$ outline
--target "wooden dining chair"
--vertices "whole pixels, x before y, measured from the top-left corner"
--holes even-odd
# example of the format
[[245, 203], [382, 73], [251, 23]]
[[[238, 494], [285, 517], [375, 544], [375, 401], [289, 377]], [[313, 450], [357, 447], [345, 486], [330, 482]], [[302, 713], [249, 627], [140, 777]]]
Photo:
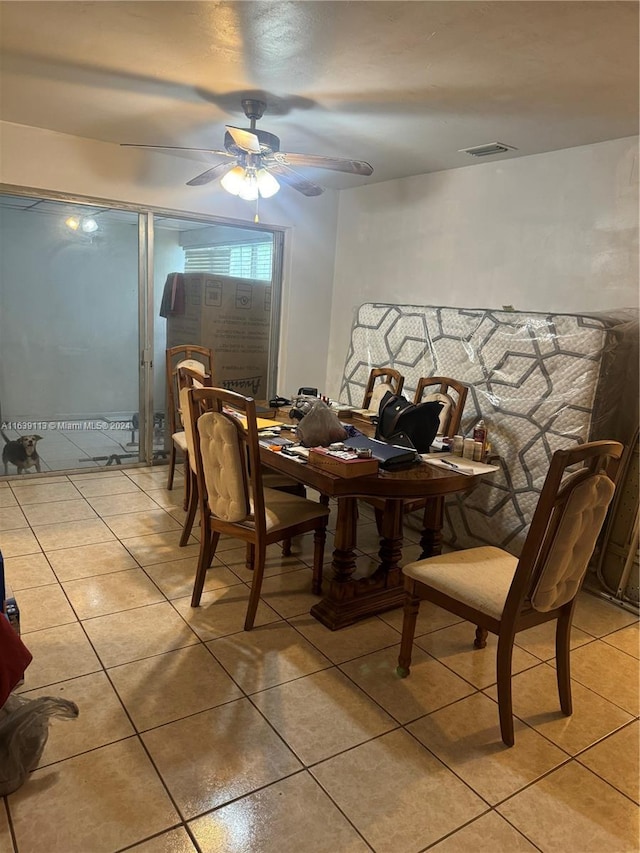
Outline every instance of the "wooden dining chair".
[[439, 402], [443, 403], [440, 415], [440, 424], [437, 435], [451, 437], [459, 433], [461, 420], [468, 392], [468, 386], [461, 382], [449, 377], [434, 376], [432, 377], [423, 377], [418, 380], [413, 402], [417, 404], [424, 402]]
[[[419, 379], [413, 400], [414, 404], [435, 401], [443, 404], [439, 417], [440, 423], [437, 435], [451, 438], [459, 433], [461, 421], [468, 392], [468, 386], [461, 382], [450, 377], [423, 377]], [[423, 528], [427, 526], [427, 515], [429, 504], [428, 499], [418, 499], [404, 501], [403, 511], [404, 515], [424, 508]], [[376, 521], [380, 524], [380, 519], [378, 515], [379, 509], [376, 514]]]
[[[414, 404], [433, 401], [442, 403], [438, 435], [452, 437], [459, 432], [461, 420], [468, 392], [468, 386], [461, 382], [450, 377], [434, 376], [436, 377], [421, 377], [418, 381], [413, 401]], [[404, 501], [403, 506], [403, 515], [423, 509], [427, 513], [429, 503], [428, 499], [418, 498]], [[382, 529], [382, 517], [384, 509], [384, 501], [376, 498], [364, 499], [374, 508], [377, 527], [380, 533]], [[427, 527], [427, 520], [425, 516], [423, 527]]]
[[405, 600], [398, 673], [402, 678], [409, 675], [415, 627], [421, 601], [426, 600], [477, 625], [475, 647], [484, 648], [488, 631], [497, 635], [497, 686], [501, 737], [506, 746], [514, 745], [511, 677], [513, 645], [516, 633], [550, 620], [556, 620], [556, 671], [561, 710], [567, 716], [572, 713], [570, 677], [570, 630], [577, 596], [615, 489], [615, 479], [623, 445], [614, 441], [596, 441], [554, 453], [521, 554], [520, 559], [497, 547], [483, 546], [436, 556], [409, 564], [402, 569], [405, 579]]
[[183, 365], [200, 372], [204, 376], [213, 376], [214, 353], [212, 349], [194, 345], [180, 345], [168, 348], [165, 353], [166, 369], [167, 418], [171, 443], [169, 456], [167, 490], [172, 490], [175, 471], [177, 452], [181, 453], [184, 459], [185, 467], [185, 493], [184, 508], [187, 509], [189, 497], [187, 493], [188, 469], [186, 440], [179, 403], [178, 366]]
[[362, 409], [377, 412], [381, 401], [385, 394], [389, 391], [394, 394], [400, 394], [404, 384], [404, 376], [394, 368], [388, 367], [383, 368], [376, 368], [371, 370], [365, 390], [362, 405]]
[[[247, 542], [253, 553], [253, 575], [244, 628], [249, 631], [253, 626], [258, 605], [265, 566], [267, 545], [310, 531], [314, 531], [313, 587], [319, 586], [321, 580], [328, 508], [321, 504], [286, 492], [264, 487], [260, 461], [255, 402], [236, 393], [218, 388], [205, 388], [188, 390], [189, 421], [196, 463], [202, 534], [191, 607], [199, 606], [207, 570], [211, 565], [221, 533]], [[243, 415], [246, 420], [245, 428], [234, 414]]]

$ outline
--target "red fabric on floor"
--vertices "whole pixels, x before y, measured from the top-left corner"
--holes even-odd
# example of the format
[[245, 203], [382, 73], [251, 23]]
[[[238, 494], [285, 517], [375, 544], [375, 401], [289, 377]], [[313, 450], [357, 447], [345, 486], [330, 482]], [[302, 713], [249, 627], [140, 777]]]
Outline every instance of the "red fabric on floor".
[[14, 630], [5, 616], [0, 611], [0, 707], [2, 707], [10, 694], [23, 677], [25, 671], [32, 660], [32, 655]]

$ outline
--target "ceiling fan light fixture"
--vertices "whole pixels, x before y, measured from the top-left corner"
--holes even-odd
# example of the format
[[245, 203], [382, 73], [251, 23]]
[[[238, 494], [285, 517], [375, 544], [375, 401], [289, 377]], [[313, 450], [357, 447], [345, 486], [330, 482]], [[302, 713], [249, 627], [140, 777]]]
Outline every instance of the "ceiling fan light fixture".
[[245, 180], [245, 168], [239, 165], [237, 165], [226, 173], [221, 180], [221, 184], [224, 189], [231, 194], [238, 196]]
[[279, 182], [264, 168], [256, 169], [252, 166], [237, 165], [228, 171], [221, 180], [222, 187], [228, 192], [248, 201], [255, 201], [260, 196], [266, 198], [273, 196], [280, 188]]
[[266, 169], [263, 168], [258, 170], [256, 177], [259, 193], [264, 198], [269, 198], [276, 194], [280, 190], [280, 185], [274, 176], [269, 173]]
[[248, 201], [254, 201], [258, 199], [259, 195], [259, 190], [257, 177], [254, 169], [245, 169], [245, 176], [237, 195], [242, 199]]

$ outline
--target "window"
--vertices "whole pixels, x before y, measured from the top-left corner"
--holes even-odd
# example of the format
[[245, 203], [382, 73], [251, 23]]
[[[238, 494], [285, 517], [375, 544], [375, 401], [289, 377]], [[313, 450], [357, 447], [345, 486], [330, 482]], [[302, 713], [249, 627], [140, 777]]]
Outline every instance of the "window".
[[213, 246], [185, 247], [185, 272], [203, 272], [257, 280], [271, 281], [273, 252], [272, 240], [265, 242], [230, 244]]

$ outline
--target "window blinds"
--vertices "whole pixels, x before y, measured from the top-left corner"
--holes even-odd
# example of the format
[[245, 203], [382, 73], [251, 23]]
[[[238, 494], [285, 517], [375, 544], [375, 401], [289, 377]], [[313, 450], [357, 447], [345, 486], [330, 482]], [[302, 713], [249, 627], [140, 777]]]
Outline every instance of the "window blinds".
[[266, 242], [195, 247], [185, 248], [185, 272], [203, 272], [258, 280], [271, 281], [273, 253], [272, 240]]

